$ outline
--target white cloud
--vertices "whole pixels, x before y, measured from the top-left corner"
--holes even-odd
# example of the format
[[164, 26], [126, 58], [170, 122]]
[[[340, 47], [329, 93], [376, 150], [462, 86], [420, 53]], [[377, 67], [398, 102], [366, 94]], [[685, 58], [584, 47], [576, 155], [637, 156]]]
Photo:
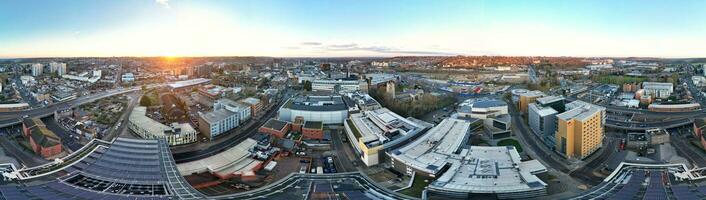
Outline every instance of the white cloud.
[[169, 8], [169, 6], [168, 1], [170, 0], [155, 0], [155, 2], [164, 6], [168, 8]]

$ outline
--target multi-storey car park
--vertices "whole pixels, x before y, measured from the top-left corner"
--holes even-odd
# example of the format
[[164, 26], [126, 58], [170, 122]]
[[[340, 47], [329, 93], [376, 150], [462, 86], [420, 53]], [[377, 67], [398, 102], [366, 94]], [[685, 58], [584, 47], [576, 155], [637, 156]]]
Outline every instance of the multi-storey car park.
[[546, 184], [534, 175], [548, 171], [538, 160], [522, 161], [519, 154], [515, 148], [511, 146], [494, 147], [474, 146], [466, 146], [470, 133], [471, 123], [466, 120], [447, 118], [414, 141], [401, 148], [392, 151], [388, 153], [391, 158], [391, 164], [395, 170], [408, 175], [437, 178], [427, 188], [429, 195], [444, 198], [469, 198], [475, 195], [487, 195], [501, 199], [516, 198], [523, 198], [541, 196], [546, 194]]

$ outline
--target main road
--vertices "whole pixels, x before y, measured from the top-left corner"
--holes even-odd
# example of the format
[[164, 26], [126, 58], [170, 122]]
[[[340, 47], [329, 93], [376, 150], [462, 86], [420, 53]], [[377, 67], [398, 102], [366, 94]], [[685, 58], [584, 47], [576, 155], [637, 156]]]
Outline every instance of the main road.
[[[58, 103], [52, 104], [45, 107], [26, 110], [16, 111], [0, 112], [0, 128], [6, 127], [21, 123], [22, 118], [26, 117], [30, 118], [34, 118], [38, 117], [40, 118], [50, 116], [57, 110], [71, 108], [100, 99], [108, 97], [127, 93], [141, 90], [141, 87], [133, 87], [131, 88], [127, 88], [113, 89], [102, 92], [84, 96], [79, 97], [75, 99]], [[153, 85], [149, 85], [148, 88], [158, 87], [162, 84], [155, 84]]]

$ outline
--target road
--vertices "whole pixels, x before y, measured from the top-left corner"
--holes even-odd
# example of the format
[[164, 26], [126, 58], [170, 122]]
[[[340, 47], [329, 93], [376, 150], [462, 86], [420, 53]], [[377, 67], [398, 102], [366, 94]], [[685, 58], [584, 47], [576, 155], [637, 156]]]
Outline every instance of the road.
[[548, 149], [540, 139], [536, 135], [531, 132], [522, 119], [523, 119], [520, 114], [516, 108], [514, 103], [510, 102], [508, 105], [508, 110], [512, 118], [512, 126], [514, 130], [515, 134], [520, 140], [522, 146], [527, 147], [536, 154], [536, 159], [543, 161], [544, 164], [552, 168], [565, 173], [569, 173], [570, 169], [564, 164], [554, 158], [555, 152]]
[[606, 136], [603, 143], [605, 145], [597, 152], [597, 155], [590, 155], [593, 156], [597, 156], [583, 166], [571, 172], [570, 176], [581, 180], [585, 183], [593, 185], [597, 185], [603, 181], [604, 178], [593, 175], [593, 171], [599, 170], [607, 163], [609, 158], [617, 151], [617, 144], [619, 143], [619, 139]]
[[134, 92], [129, 94], [128, 97], [129, 98], [126, 110], [123, 113], [118, 123], [120, 123], [120, 126], [111, 128], [107, 135], [103, 137], [103, 140], [110, 141], [115, 137], [124, 135], [129, 134], [128, 131], [129, 117], [132, 111], [137, 104], [138, 106], [139, 99], [142, 94], [141, 92], [136, 91]]

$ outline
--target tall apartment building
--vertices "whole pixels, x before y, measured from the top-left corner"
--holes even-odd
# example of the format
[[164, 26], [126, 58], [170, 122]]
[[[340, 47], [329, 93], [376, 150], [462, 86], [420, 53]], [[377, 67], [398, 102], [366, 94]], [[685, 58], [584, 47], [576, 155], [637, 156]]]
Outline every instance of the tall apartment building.
[[66, 74], [66, 63], [62, 63], [52, 62], [50, 63], [49, 64], [49, 69], [50, 73], [56, 73], [60, 76]]
[[587, 103], [582, 101], [576, 101], [566, 105], [567, 111], [557, 115], [556, 150], [567, 158], [578, 159], [584, 159], [602, 146], [602, 140], [604, 136], [605, 112], [605, 108]]
[[529, 104], [533, 103], [539, 98], [545, 96], [544, 92], [538, 91], [528, 91], [528, 92], [520, 94], [519, 96], [519, 100], [518, 107], [521, 113], [527, 113], [528, 111]]
[[32, 76], [40, 76], [43, 72], [43, 65], [40, 63], [35, 63], [31, 65], [31, 72]]
[[671, 83], [655, 82], [643, 82], [642, 86], [644, 90], [645, 95], [647, 95], [656, 98], [668, 98], [671, 94], [673, 91], [673, 84]]

